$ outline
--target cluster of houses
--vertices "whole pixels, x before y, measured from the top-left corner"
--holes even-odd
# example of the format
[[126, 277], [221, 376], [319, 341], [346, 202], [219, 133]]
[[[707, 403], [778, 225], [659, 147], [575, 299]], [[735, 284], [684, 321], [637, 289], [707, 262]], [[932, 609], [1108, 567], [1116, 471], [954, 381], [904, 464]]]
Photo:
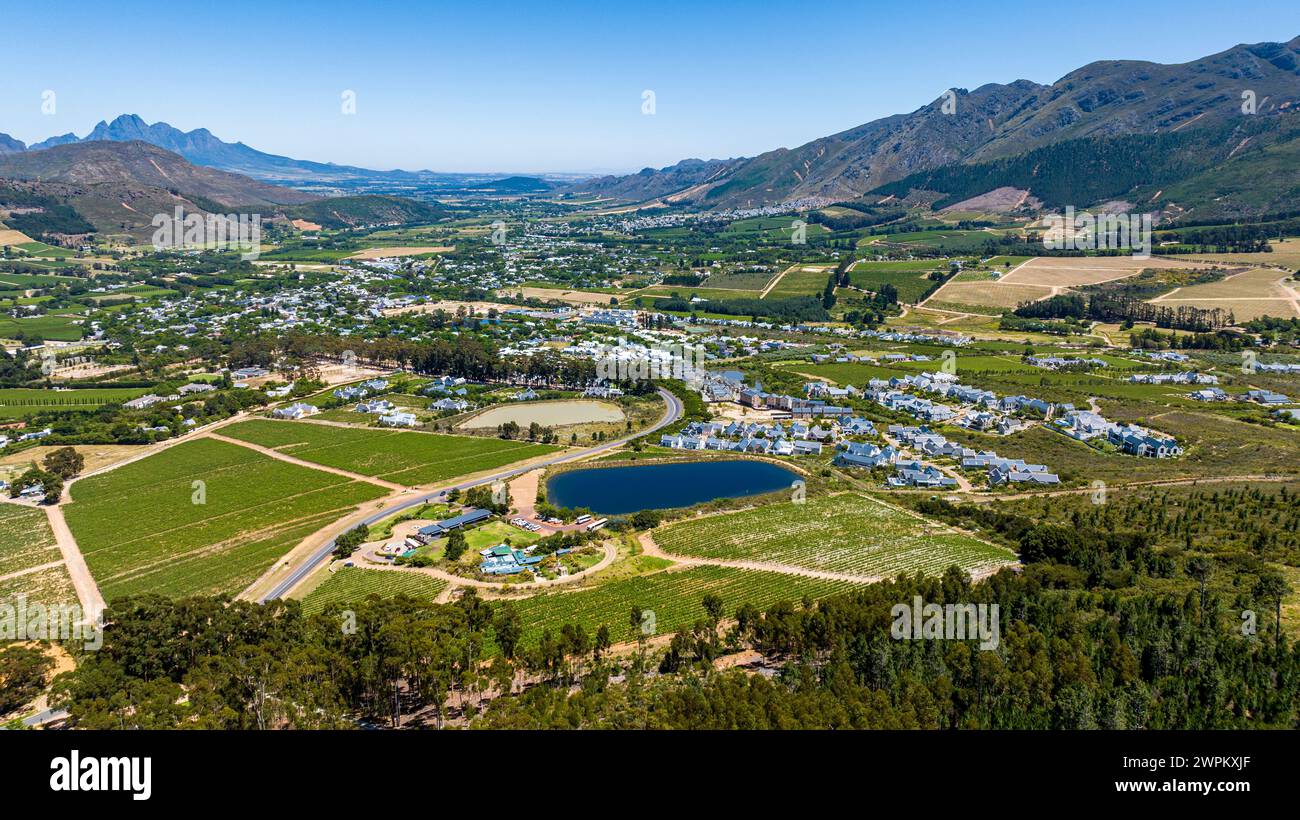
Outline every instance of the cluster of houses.
[[354, 407], [355, 412], [366, 414], [379, 415], [378, 424], [381, 426], [399, 428], [411, 428], [419, 426], [420, 421], [414, 412], [399, 410], [395, 404], [385, 399], [372, 399], [360, 402]]
[[295, 403], [272, 410], [271, 415], [276, 418], [291, 420], [296, 420], [308, 417], [316, 414], [320, 412], [316, 406], [302, 402], [295, 402]]
[[1272, 391], [1260, 389], [1253, 389], [1248, 391], [1241, 397], [1243, 401], [1248, 401], [1253, 402], [1267, 406], [1274, 406], [1292, 403], [1291, 400], [1285, 395]]
[[[776, 417], [811, 419], [815, 417], [839, 418], [851, 416], [853, 412], [851, 408], [831, 404], [822, 399], [810, 399], [766, 392], [759, 386], [740, 389], [736, 401], [745, 406], [758, 410], [772, 411]], [[705, 399], [710, 400], [710, 395], [706, 388]]]
[[1032, 366], [1048, 370], [1104, 368], [1108, 366], [1104, 360], [1093, 358], [1070, 358], [1054, 356], [1031, 356], [1026, 357], [1026, 362]]
[[787, 427], [779, 423], [767, 424], [732, 422], [691, 422], [678, 434], [660, 436], [660, 445], [671, 449], [724, 451], [778, 455], [821, 455], [824, 444], [833, 442], [844, 432], [856, 434], [874, 434], [875, 427], [867, 419], [850, 419], [846, 426], [830, 425], [808, 425], [795, 421]]
[[1128, 380], [1131, 383], [1164, 385], [1169, 384], [1215, 385], [1219, 383], [1218, 377], [1210, 374], [1204, 374], [1193, 371], [1186, 372], [1145, 374], [1138, 374], [1130, 376]]
[[978, 451], [951, 441], [923, 426], [917, 427], [891, 425], [889, 431], [897, 440], [922, 453], [934, 457], [945, 457], [959, 460], [963, 469], [986, 469], [991, 487], [1009, 483], [1059, 484], [1060, 480], [1056, 474], [1051, 473], [1045, 465], [1027, 463], [1023, 460], [1005, 458], [992, 451]]
[[544, 557], [529, 555], [526, 551], [513, 548], [506, 544], [501, 544], [479, 551], [482, 558], [479, 568], [484, 574], [501, 576], [520, 573], [541, 562]]
[[344, 401], [353, 401], [363, 399], [371, 395], [385, 392], [389, 386], [389, 382], [381, 378], [375, 378], [353, 385], [344, 386], [333, 391], [333, 396]]
[[952, 420], [959, 414], [954, 408], [904, 391], [912, 390], [930, 393], [959, 403], [975, 410], [957, 421], [962, 426], [981, 431], [993, 431], [1005, 436], [1024, 428], [1028, 423], [1009, 414], [1027, 412], [1046, 416], [1052, 407], [1048, 402], [1020, 395], [1000, 397], [994, 392], [961, 384], [958, 375], [938, 372], [870, 380], [864, 395], [888, 409], [905, 413], [929, 424]]
[[1147, 358], [1156, 361], [1160, 361], [1174, 363], [1185, 363], [1191, 359], [1188, 355], [1176, 351], [1168, 350], [1147, 350], [1134, 348], [1128, 352], [1132, 355]]
[[1256, 371], [1267, 373], [1300, 373], [1300, 364], [1290, 363], [1258, 363], [1254, 365]]
[[1139, 457], [1170, 458], [1179, 456], [1184, 451], [1175, 438], [1159, 434], [1134, 424], [1124, 425], [1109, 421], [1099, 414], [1090, 411], [1070, 410], [1053, 422], [1053, 429], [1079, 441], [1088, 441], [1101, 437], [1120, 448], [1125, 453]]
[[17, 439], [11, 439], [8, 435], [0, 434], [0, 449], [11, 443], [21, 443], [36, 440], [49, 436], [53, 433], [51, 428], [45, 428], [41, 430], [18, 434]]
[[896, 472], [887, 479], [887, 485], [896, 488], [910, 487], [923, 488], [942, 488], [956, 486], [958, 482], [953, 478], [945, 474], [938, 468], [918, 460], [900, 461], [895, 462]]
[[[892, 445], [879, 446], [868, 442], [843, 441], [838, 445], [834, 463], [838, 466], [870, 469], [893, 466], [896, 470], [886, 481], [887, 486], [895, 488], [911, 487], [938, 488], [955, 486], [957, 481], [944, 473], [937, 467], [917, 459], [901, 459], [899, 450]], [[900, 425], [891, 425], [890, 433], [897, 433], [905, 429], [919, 431], [925, 428], [904, 428]]]

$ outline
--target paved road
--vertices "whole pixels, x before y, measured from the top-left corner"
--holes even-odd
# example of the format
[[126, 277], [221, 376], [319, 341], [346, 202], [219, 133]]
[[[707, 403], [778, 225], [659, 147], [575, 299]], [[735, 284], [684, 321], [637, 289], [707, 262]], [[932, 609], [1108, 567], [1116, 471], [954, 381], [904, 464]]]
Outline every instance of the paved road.
[[[409, 499], [395, 506], [388, 507], [364, 519], [362, 523], [370, 525], [409, 508], [421, 505], [444, 496], [452, 489], [462, 490], [510, 478], [528, 471], [598, 455], [621, 446], [631, 440], [652, 433], [677, 421], [685, 410], [681, 401], [669, 391], [661, 388], [658, 392], [668, 406], [658, 422], [647, 430], [635, 433], [589, 448], [544, 460], [447, 487]], [[281, 581], [268, 592], [259, 598], [260, 603], [282, 598], [328, 558], [335, 546], [333, 539], [296, 567]]]

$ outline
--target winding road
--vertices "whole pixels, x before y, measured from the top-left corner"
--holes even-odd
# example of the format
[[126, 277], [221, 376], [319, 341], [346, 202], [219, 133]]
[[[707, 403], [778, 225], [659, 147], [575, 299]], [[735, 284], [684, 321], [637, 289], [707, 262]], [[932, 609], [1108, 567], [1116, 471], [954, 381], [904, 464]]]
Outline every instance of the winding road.
[[[632, 440], [654, 432], [676, 422], [684, 412], [683, 404], [675, 395], [661, 387], [658, 392], [667, 405], [664, 415], [651, 428], [594, 446], [445, 487], [404, 500], [399, 504], [385, 508], [363, 519], [360, 523], [371, 525], [402, 511], [441, 498], [453, 489], [462, 490], [510, 478], [529, 471], [596, 456], [621, 446]], [[284, 597], [330, 557], [336, 542], [332, 539], [289, 570], [288, 574], [257, 600], [262, 603]]]

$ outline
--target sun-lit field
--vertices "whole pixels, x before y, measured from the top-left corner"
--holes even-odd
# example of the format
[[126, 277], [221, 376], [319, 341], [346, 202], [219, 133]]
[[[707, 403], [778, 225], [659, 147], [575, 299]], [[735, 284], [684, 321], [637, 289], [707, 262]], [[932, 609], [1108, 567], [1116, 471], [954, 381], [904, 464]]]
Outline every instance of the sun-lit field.
[[578, 305], [606, 305], [610, 304], [611, 294], [555, 288], [531, 287], [509, 287], [502, 292], [510, 295], [521, 294], [526, 298], [536, 298], [544, 301], [557, 300]]
[[365, 260], [385, 258], [417, 256], [432, 254], [441, 254], [453, 252], [455, 248], [451, 246], [383, 246], [368, 248], [353, 254], [347, 258], [352, 259]]
[[237, 445], [202, 439], [178, 445], [107, 473], [78, 481], [71, 488], [72, 503], [65, 505], [65, 517], [106, 600], [123, 595], [156, 592], [169, 595], [238, 593], [307, 535], [336, 520], [358, 504], [385, 494], [383, 488], [324, 472], [281, 462]]
[[0, 224], [0, 247], [7, 246], [17, 246], [30, 243], [34, 240], [19, 231], [7, 228]]
[[778, 298], [813, 295], [819, 294], [825, 287], [829, 274], [834, 266], [828, 265], [800, 265], [789, 268], [767, 293], [766, 298]]
[[48, 605], [77, 603], [77, 598], [44, 511], [10, 504], [0, 504], [0, 605], [13, 605], [17, 596], [25, 596], [28, 602]]
[[408, 485], [429, 483], [502, 466], [557, 451], [555, 446], [488, 438], [340, 427], [304, 422], [250, 420], [227, 427], [222, 432], [230, 437], [271, 448], [307, 461]]
[[1128, 256], [1112, 257], [1037, 257], [1014, 269], [997, 281], [996, 286], [1017, 285], [1028, 285], [1054, 287], [1076, 287], [1112, 281], [1133, 276], [1147, 269], [1192, 269], [1209, 267], [1208, 264], [1189, 260], [1152, 258], [1140, 259]]
[[1269, 241], [1273, 251], [1266, 253], [1191, 254], [1188, 258], [1214, 263], [1264, 265], [1293, 270], [1300, 269], [1300, 238], [1291, 237], [1283, 240], [1273, 239]]
[[618, 406], [606, 402], [578, 400], [568, 401], [523, 402], [494, 407], [470, 418], [459, 426], [468, 429], [494, 428], [512, 421], [525, 428], [535, 422], [544, 426], [558, 426], [599, 422], [620, 422], [626, 417]]
[[1237, 321], [1247, 321], [1265, 315], [1286, 318], [1300, 316], [1300, 298], [1295, 289], [1296, 283], [1287, 271], [1265, 268], [1259, 268], [1233, 275], [1219, 281], [1177, 289], [1151, 300], [1154, 304], [1172, 307], [1187, 306], [1204, 309], [1219, 308], [1232, 311]]
[[[114, 464], [136, 455], [148, 447], [144, 445], [76, 445], [72, 447], [84, 458], [83, 474]], [[46, 456], [60, 447], [50, 446], [37, 446], [0, 456], [0, 479], [10, 480], [34, 465], [39, 467]]]
[[989, 309], [1013, 309], [1022, 303], [1044, 299], [1052, 295], [1054, 290], [1050, 287], [1016, 284], [1006, 284], [994, 282], [961, 282], [953, 281], [948, 283], [935, 293], [926, 304], [940, 307], [950, 305]]
[[696, 557], [756, 561], [865, 576], [892, 577], [902, 572], [938, 574], [954, 564], [967, 572], [1014, 561], [1013, 553], [884, 503], [853, 492], [844, 494], [811, 498], [805, 504], [784, 503], [676, 523], [654, 533], [655, 540], [667, 553]]

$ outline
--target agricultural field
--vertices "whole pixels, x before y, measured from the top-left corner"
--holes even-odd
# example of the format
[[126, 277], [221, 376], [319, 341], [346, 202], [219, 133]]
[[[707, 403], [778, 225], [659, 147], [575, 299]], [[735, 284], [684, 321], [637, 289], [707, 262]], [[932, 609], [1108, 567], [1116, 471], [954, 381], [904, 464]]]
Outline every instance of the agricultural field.
[[720, 288], [711, 288], [707, 286], [657, 285], [636, 292], [636, 296], [659, 297], [670, 297], [674, 294], [683, 299], [688, 299], [694, 296], [704, 300], [723, 301], [746, 298], [758, 298], [761, 293], [761, 287], [747, 290]]
[[118, 404], [148, 393], [148, 388], [90, 388], [60, 391], [40, 389], [16, 388], [0, 389], [0, 418], [15, 418], [47, 410], [61, 411], [76, 410], [92, 411], [105, 404]]
[[44, 511], [10, 504], [0, 504], [0, 605], [12, 605], [19, 594], [25, 596], [29, 602], [48, 605], [77, 603], [77, 598], [66, 568], [60, 563], [56, 566], [45, 566], [62, 560], [62, 555], [58, 547]]
[[0, 247], [9, 246], [21, 246], [33, 242], [31, 238], [19, 231], [8, 228], [0, 222]]
[[[75, 451], [84, 458], [83, 472], [87, 473], [134, 456], [142, 450], [146, 449], [148, 445], [71, 445]], [[61, 447], [44, 445], [26, 448], [0, 457], [0, 480], [10, 480], [33, 466], [39, 466], [48, 455]]]
[[557, 451], [555, 446], [488, 438], [340, 427], [306, 422], [250, 420], [227, 427], [222, 432], [227, 436], [270, 448], [307, 461], [408, 485], [426, 484], [499, 467]]
[[786, 271], [780, 279], [764, 298], [783, 298], [816, 295], [820, 294], [825, 287], [833, 265], [797, 265]]
[[897, 261], [863, 261], [855, 264], [849, 272], [850, 281], [853, 286], [874, 292], [884, 284], [893, 285], [898, 292], [898, 297], [901, 302], [912, 304], [919, 302], [927, 291], [936, 284], [928, 278], [929, 273], [936, 271], [948, 271], [948, 259]]
[[1267, 253], [1192, 254], [1187, 257], [1194, 260], [1220, 264], [1262, 265], [1294, 270], [1300, 270], [1300, 238], [1290, 237], [1283, 240], [1270, 240], [1272, 251]]
[[655, 532], [654, 539], [667, 553], [695, 557], [765, 562], [847, 574], [882, 577], [918, 572], [937, 576], [953, 564], [968, 572], [1015, 561], [1012, 552], [855, 492], [809, 499], [805, 504], [783, 503], [676, 523]]
[[1207, 268], [1208, 264], [1179, 259], [1175, 260], [1159, 258], [1140, 259], [1124, 256], [1109, 257], [1036, 257], [1015, 268], [1000, 279], [1000, 285], [1007, 284], [1068, 288], [1099, 284], [1131, 277], [1145, 270]]
[[510, 604], [520, 616], [524, 630], [523, 643], [535, 646], [544, 629], [556, 633], [566, 624], [580, 625], [592, 636], [601, 625], [607, 626], [615, 643], [635, 641], [637, 633], [629, 623], [633, 606], [654, 614], [655, 634], [669, 634], [705, 616], [701, 603], [705, 594], [714, 593], [722, 598], [726, 617], [730, 617], [739, 605], [749, 603], [761, 608], [783, 600], [798, 600], [805, 596], [815, 599], [849, 591], [856, 585], [848, 582], [822, 580], [773, 572], [700, 565], [678, 571], [661, 571], [610, 582], [600, 586], [577, 591], [560, 591], [534, 596]]
[[771, 274], [758, 272], [730, 272], [710, 275], [701, 286], [711, 289], [737, 290], [742, 291], [761, 291], [773, 278]]
[[171, 447], [153, 456], [77, 482], [71, 488], [72, 503], [65, 505], [65, 517], [106, 599], [152, 591], [172, 596], [238, 593], [301, 540], [359, 504], [385, 494], [374, 485], [278, 461], [237, 445], [202, 438]]
[[1259, 268], [1232, 275], [1219, 281], [1179, 288], [1150, 300], [1152, 304], [1174, 308], [1186, 306], [1204, 309], [1220, 308], [1232, 312], [1239, 323], [1264, 316], [1291, 318], [1300, 316], [1300, 296], [1296, 289], [1298, 284], [1287, 271]]
[[404, 595], [418, 599], [433, 601], [446, 587], [446, 582], [422, 573], [366, 569], [355, 567], [341, 567], [330, 575], [317, 587], [302, 598], [302, 607], [305, 614], [310, 615], [318, 613], [335, 603], [352, 604], [360, 602], [371, 595], [388, 598]]
[[1055, 291], [1050, 287], [1007, 283], [1000, 280], [996, 282], [976, 281], [950, 281], [932, 295], [926, 304], [933, 307], [988, 312], [1011, 311], [1023, 303], [1041, 300], [1053, 295]]
[[512, 421], [526, 428], [533, 422], [546, 426], [560, 426], [598, 422], [620, 422], [626, 418], [622, 410], [616, 405], [606, 402], [583, 400], [567, 400], [563, 401], [533, 401], [513, 403], [490, 408], [468, 419], [458, 426], [467, 429], [494, 428]]
[[600, 305], [610, 305], [611, 294], [579, 290], [572, 290], [556, 288], [531, 286], [520, 287], [512, 286], [502, 292], [508, 295], [521, 294], [525, 298], [534, 298], [545, 301], [556, 300], [581, 306]]
[[83, 337], [82, 325], [74, 323], [80, 320], [70, 316], [51, 314], [49, 315], [15, 319], [7, 316], [0, 316], [0, 338], [17, 338], [20, 334], [29, 339], [38, 336], [42, 339], [52, 341], [78, 341]]

